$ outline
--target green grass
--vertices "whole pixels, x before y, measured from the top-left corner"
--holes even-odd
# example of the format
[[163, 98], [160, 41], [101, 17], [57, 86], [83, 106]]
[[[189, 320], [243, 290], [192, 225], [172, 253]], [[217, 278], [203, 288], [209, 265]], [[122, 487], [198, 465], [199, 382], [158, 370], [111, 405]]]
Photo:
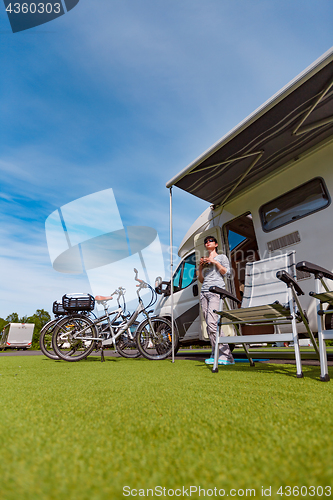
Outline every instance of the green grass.
[[104, 500], [123, 498], [123, 487], [127, 485], [138, 490], [162, 486], [173, 489], [195, 485], [205, 488], [243, 489], [256, 488], [256, 497], [261, 497], [261, 487], [272, 487], [272, 498], [284, 498], [275, 494], [279, 486], [321, 486], [333, 485], [333, 426], [332, 403], [333, 382], [323, 383], [319, 381], [319, 367], [303, 366], [305, 379], [296, 379], [294, 365], [256, 364], [255, 368], [240, 364], [221, 368], [216, 375], [200, 361], [176, 360], [175, 365], [169, 361], [153, 362], [142, 359], [107, 358], [104, 364], [96, 356], [77, 363], [55, 362], [41, 356], [1, 357], [0, 379], [1, 395], [1, 500], [43, 499]]

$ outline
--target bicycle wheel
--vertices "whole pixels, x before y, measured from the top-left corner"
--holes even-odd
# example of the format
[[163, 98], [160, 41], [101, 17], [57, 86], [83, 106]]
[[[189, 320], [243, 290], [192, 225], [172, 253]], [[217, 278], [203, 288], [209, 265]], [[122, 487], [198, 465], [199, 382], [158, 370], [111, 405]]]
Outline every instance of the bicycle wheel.
[[52, 348], [52, 336], [55, 326], [59, 320], [60, 319], [55, 319], [51, 321], [50, 321], [41, 329], [39, 341], [41, 352], [42, 350], [43, 354], [51, 359], [59, 359], [59, 358]]
[[93, 350], [96, 344], [97, 338], [97, 331], [95, 325], [90, 319], [79, 314], [68, 317], [66, 317], [59, 321], [55, 327], [52, 338], [52, 346], [54, 351], [58, 357], [67, 361], [78, 361], [87, 357]]
[[[146, 358], [152, 360], [160, 360], [165, 359], [172, 354], [172, 331], [171, 324], [168, 320], [158, 317], [146, 319], [138, 326], [136, 334], [136, 339], [139, 351]], [[174, 341], [175, 353], [179, 343], [178, 332], [174, 328]]]
[[116, 342], [117, 352], [122, 356], [126, 358], [138, 358], [141, 354], [138, 348], [136, 340], [136, 333], [131, 332], [130, 327], [126, 331], [119, 336]]

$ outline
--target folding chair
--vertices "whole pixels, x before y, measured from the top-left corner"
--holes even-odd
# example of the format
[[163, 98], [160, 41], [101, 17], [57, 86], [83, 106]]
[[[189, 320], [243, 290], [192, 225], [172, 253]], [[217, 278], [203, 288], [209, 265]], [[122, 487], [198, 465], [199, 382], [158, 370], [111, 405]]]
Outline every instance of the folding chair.
[[[318, 334], [320, 358], [321, 373], [320, 380], [325, 382], [330, 380], [327, 364], [327, 356], [325, 340], [333, 340], [332, 317], [328, 316], [333, 314], [333, 291], [330, 291], [323, 278], [326, 278], [333, 281], [333, 273], [323, 268], [311, 263], [304, 261], [297, 263], [296, 267], [298, 270], [307, 272], [314, 274], [316, 292], [310, 292], [310, 296], [314, 297], [317, 301], [317, 314]], [[324, 304], [328, 304], [326, 309], [322, 308]], [[323, 292], [321, 289], [321, 284], [324, 290]], [[326, 319], [326, 330], [324, 318]]]
[[[215, 349], [213, 372], [218, 372], [218, 345], [222, 343], [241, 344], [245, 347], [248, 344], [266, 342], [294, 342], [294, 347], [297, 371], [297, 378], [303, 377], [297, 328], [297, 322], [303, 322], [319, 357], [318, 347], [305, 315], [299, 303], [298, 296], [305, 294], [295, 280], [296, 273], [295, 266], [295, 250], [285, 254], [246, 264], [244, 293], [240, 309], [231, 309], [227, 303], [227, 299], [239, 302], [231, 293], [218, 287], [211, 287], [209, 291], [219, 294], [224, 302], [226, 308], [222, 311], [214, 311], [220, 315], [218, 334]], [[279, 325], [291, 325], [291, 333], [282, 333], [251, 335], [242, 335], [240, 325], [273, 325], [275, 332], [279, 332]], [[235, 337], [224, 337], [220, 335], [221, 329], [226, 324], [233, 325], [237, 333]], [[246, 348], [246, 352], [252, 366], [254, 365]]]

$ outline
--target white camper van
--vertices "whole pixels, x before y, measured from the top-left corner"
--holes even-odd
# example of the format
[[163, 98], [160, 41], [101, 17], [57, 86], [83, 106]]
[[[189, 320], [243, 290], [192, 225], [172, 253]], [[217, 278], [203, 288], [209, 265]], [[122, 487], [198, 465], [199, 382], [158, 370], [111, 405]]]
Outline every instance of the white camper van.
[[29, 324], [17, 323], [8, 323], [4, 328], [1, 333], [0, 338], [0, 350], [13, 349], [23, 349], [25, 350], [31, 347], [34, 328], [35, 325], [30, 323]]
[[[234, 274], [227, 279], [226, 288], [240, 299], [244, 283], [245, 262], [267, 258], [291, 250], [296, 251], [296, 263], [305, 259], [333, 271], [332, 234], [333, 208], [332, 200], [333, 192], [333, 48], [308, 68], [175, 177], [166, 184], [169, 189], [174, 185], [212, 204], [196, 221], [185, 236], [177, 252], [182, 259], [174, 274], [173, 281], [174, 321], [182, 344], [208, 341], [199, 311], [199, 288], [195, 272], [196, 258], [204, 253], [203, 239], [208, 235], [216, 236], [219, 245], [219, 251], [226, 254], [231, 262]], [[306, 294], [300, 298], [302, 307], [306, 310], [312, 331], [317, 331], [316, 308], [315, 302], [308, 293], [315, 288], [313, 275], [298, 272], [298, 281]], [[160, 316], [171, 317], [170, 286], [166, 282], [155, 312]], [[246, 326], [246, 334], [260, 333], [260, 327]], [[332, 317], [327, 315], [325, 320], [332, 323]]]

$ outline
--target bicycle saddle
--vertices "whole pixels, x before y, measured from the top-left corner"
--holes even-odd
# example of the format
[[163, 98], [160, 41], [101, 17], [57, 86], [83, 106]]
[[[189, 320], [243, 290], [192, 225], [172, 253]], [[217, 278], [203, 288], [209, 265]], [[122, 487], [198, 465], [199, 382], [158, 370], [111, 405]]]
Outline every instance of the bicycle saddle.
[[111, 296], [95, 296], [95, 301], [100, 302], [112, 300], [114, 298]]

